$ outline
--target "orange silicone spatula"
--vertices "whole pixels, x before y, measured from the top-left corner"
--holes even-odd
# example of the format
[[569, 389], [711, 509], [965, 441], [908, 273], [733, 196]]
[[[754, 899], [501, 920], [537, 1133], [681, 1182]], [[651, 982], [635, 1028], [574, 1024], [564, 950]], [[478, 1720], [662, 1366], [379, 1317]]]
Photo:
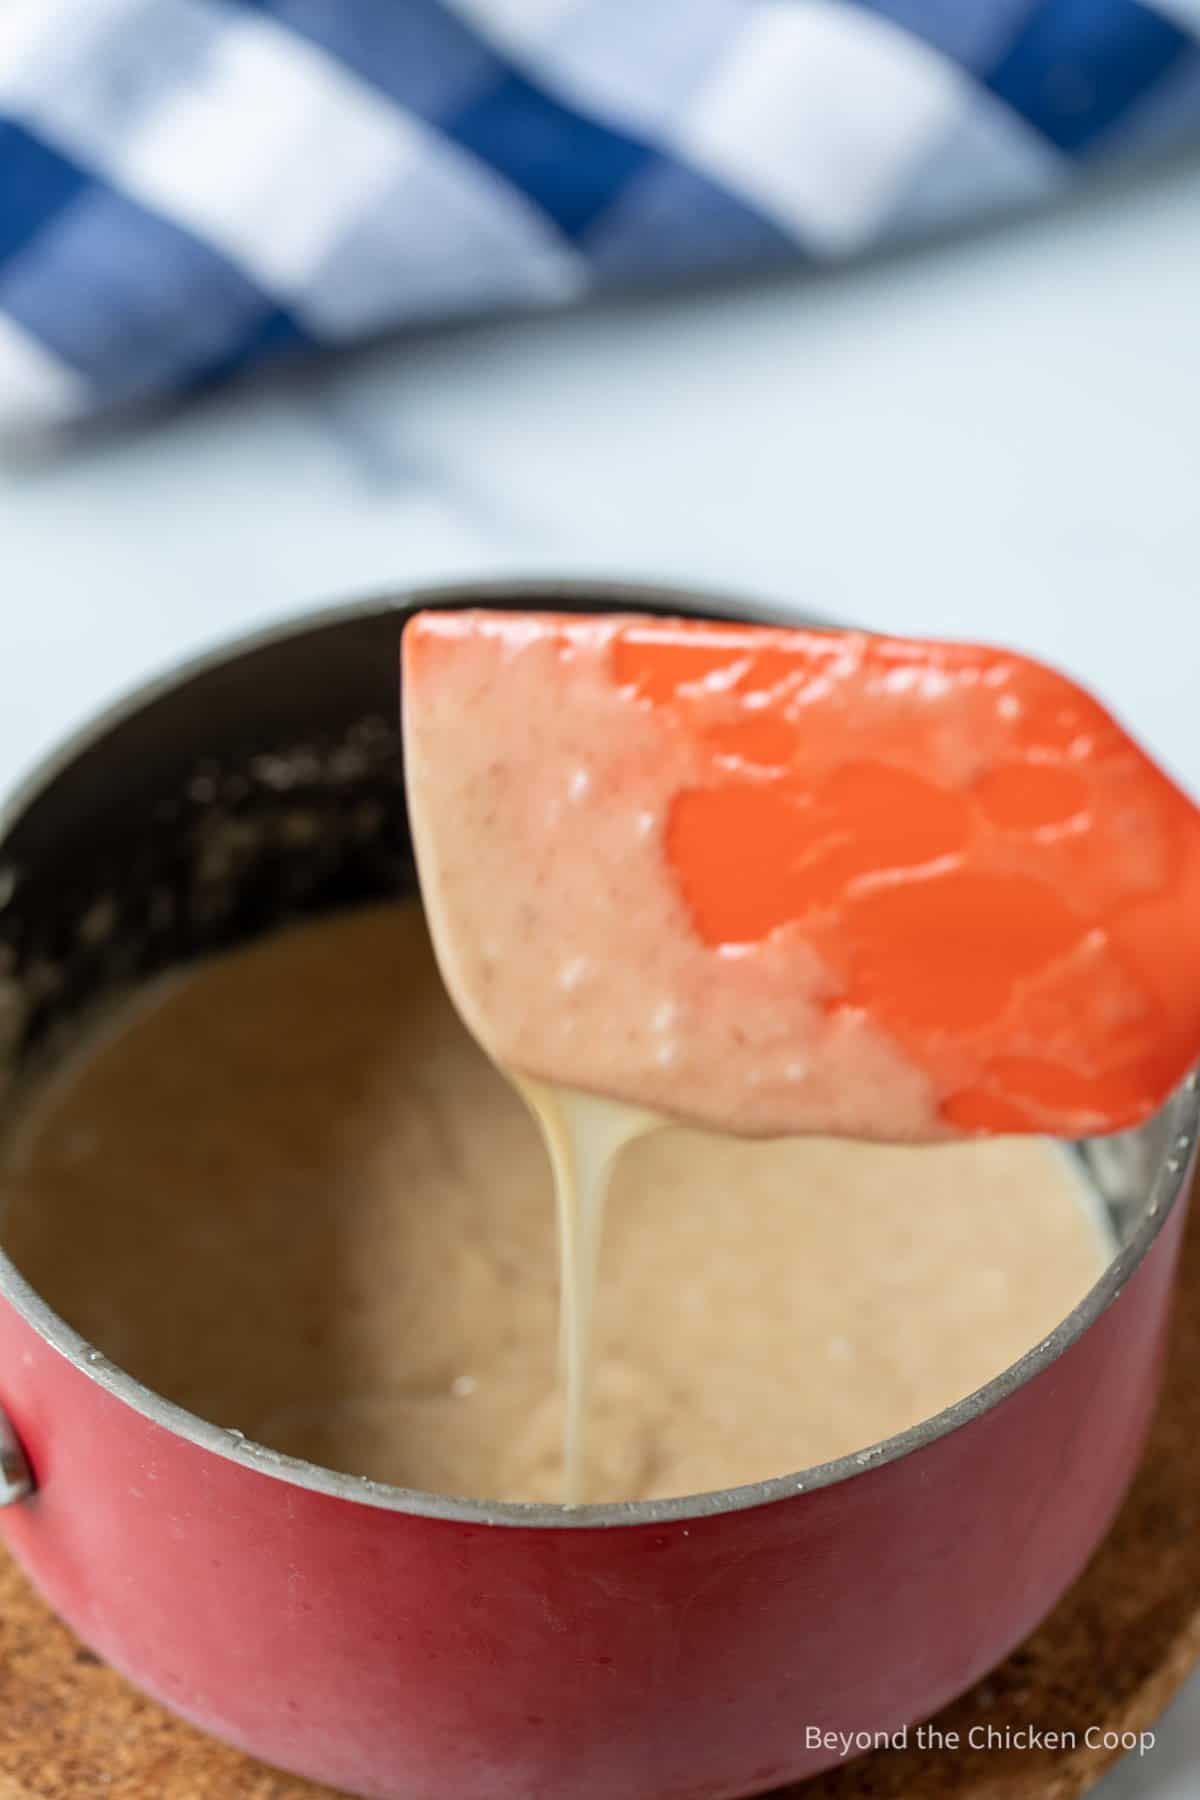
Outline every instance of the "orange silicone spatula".
[[492, 1056], [520, 1072], [746, 1134], [825, 1132], [914, 1141], [985, 1132], [1103, 1133], [1134, 1125], [1158, 1108], [1200, 1055], [1200, 813], [1093, 698], [1059, 674], [1012, 652], [951, 643], [689, 621], [437, 611], [416, 616], [404, 634], [404, 690], [409, 799], [422, 885], [439, 960], [459, 1009]]

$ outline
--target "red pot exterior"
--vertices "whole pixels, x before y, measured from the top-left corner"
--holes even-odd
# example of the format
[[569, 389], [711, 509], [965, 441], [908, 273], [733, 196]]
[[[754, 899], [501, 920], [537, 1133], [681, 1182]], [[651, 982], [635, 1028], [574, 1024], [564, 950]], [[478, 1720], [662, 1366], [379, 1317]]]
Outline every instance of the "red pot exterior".
[[995, 1665], [1042, 1617], [1084, 1565], [1109, 1523], [1135, 1467], [1155, 1397], [1184, 1206], [1181, 1199], [1125, 1289], [1065, 1351], [998, 1403], [894, 1461], [753, 1508], [654, 1524], [559, 1528], [440, 1520], [307, 1490], [197, 1445], [136, 1411], [47, 1343], [9, 1303], [0, 1303], [0, 1391], [37, 1474], [37, 1494], [0, 1515], [7, 1541], [49, 1601], [103, 1657], [196, 1724], [273, 1763], [379, 1800], [718, 1800], [812, 1774], [838, 1757], [809, 1743], [809, 1731], [892, 1730], [927, 1716]]

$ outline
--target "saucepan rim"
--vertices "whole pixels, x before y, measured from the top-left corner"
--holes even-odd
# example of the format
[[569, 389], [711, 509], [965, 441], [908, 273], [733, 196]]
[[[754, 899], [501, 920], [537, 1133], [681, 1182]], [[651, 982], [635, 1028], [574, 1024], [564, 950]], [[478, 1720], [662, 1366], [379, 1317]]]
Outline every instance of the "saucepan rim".
[[[726, 1489], [665, 1499], [563, 1507], [555, 1504], [477, 1500], [393, 1486], [285, 1455], [233, 1433], [168, 1400], [111, 1362], [55, 1312], [0, 1249], [0, 1293], [44, 1341], [90, 1380], [161, 1428], [248, 1471], [355, 1504], [450, 1522], [561, 1529], [673, 1524], [758, 1507], [853, 1480], [924, 1449], [1004, 1402], [1075, 1344], [1115, 1300], [1142, 1262], [1183, 1193], [1200, 1119], [1200, 1078], [1193, 1072], [1162, 1109], [1168, 1147], [1155, 1173], [1144, 1210], [1131, 1238], [1080, 1302], [1042, 1340], [990, 1381], [925, 1420], [880, 1442], [808, 1469]], [[488, 605], [545, 606], [556, 597], [578, 604], [588, 599], [633, 612], [649, 606], [700, 616], [802, 622], [796, 609], [677, 585], [542, 575], [419, 585], [401, 593], [301, 611], [259, 630], [239, 635], [138, 685], [67, 738], [30, 770], [0, 808], [0, 854], [17, 821], [54, 781], [124, 721], [215, 668], [289, 638], [373, 616], [402, 615], [420, 607]]]

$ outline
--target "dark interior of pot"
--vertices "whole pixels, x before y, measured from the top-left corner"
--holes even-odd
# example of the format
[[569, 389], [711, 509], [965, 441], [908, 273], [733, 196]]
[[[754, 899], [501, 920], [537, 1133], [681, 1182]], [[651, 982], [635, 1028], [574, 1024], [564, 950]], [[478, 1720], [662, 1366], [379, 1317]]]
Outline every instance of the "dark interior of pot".
[[384, 609], [278, 639], [200, 671], [94, 735], [19, 815], [0, 845], [0, 953], [7, 990], [8, 1046], [17, 1063], [50, 1053], [80, 1016], [106, 995], [186, 961], [238, 944], [298, 918], [412, 889], [414, 877], [406, 824], [396, 690], [401, 614]]
[[[406, 819], [396, 684], [403, 606], [381, 603], [272, 636], [152, 693], [145, 703], [95, 730], [13, 818], [0, 843], [0, 1038], [8, 1075], [55, 1057], [104, 998], [172, 968], [316, 914], [414, 892], [416, 883]], [[1153, 1173], [1165, 1155], [1165, 1113], [1137, 1131], [1080, 1144], [1077, 1151], [1108, 1210], [1118, 1245], [1127, 1242], [1146, 1206]], [[652, 589], [514, 589], [464, 593], [462, 603], [586, 610], [693, 611], [698, 607]]]

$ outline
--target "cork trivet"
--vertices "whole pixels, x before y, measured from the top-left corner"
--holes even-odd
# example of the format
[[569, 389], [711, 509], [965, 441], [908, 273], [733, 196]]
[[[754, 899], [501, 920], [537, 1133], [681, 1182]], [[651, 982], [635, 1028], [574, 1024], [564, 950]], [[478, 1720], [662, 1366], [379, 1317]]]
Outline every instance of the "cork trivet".
[[[1166, 1389], [1140, 1473], [1107, 1541], [1045, 1624], [995, 1672], [932, 1722], [943, 1735], [956, 1732], [965, 1747], [971, 1727], [991, 1727], [1006, 1740], [1030, 1727], [1076, 1739], [1073, 1748], [889, 1749], [872, 1753], [776, 1795], [775, 1800], [950, 1800], [1072, 1800], [1093, 1785], [1122, 1752], [1084, 1744], [1089, 1726], [1116, 1733], [1148, 1729], [1200, 1658], [1200, 1219], [1195, 1216], [1185, 1244]], [[51, 1615], [7, 1557], [0, 1553], [0, 1800], [333, 1800], [333, 1790], [277, 1773], [203, 1736], [141, 1696], [86, 1649]]]

